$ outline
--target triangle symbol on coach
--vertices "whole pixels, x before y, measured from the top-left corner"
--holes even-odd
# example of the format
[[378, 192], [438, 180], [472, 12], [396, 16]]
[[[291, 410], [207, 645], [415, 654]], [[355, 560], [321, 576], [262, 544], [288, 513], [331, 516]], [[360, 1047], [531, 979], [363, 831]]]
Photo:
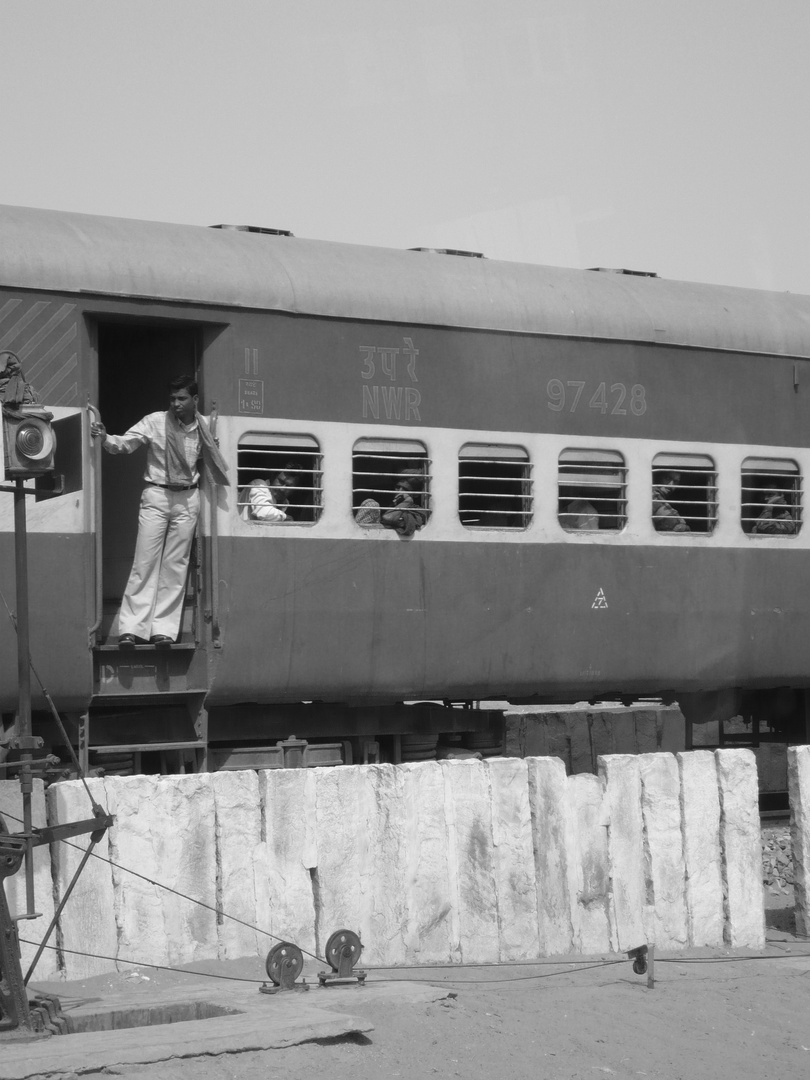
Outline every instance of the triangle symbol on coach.
[[600, 588], [592, 604], [592, 609], [608, 609], [608, 604], [603, 589]]

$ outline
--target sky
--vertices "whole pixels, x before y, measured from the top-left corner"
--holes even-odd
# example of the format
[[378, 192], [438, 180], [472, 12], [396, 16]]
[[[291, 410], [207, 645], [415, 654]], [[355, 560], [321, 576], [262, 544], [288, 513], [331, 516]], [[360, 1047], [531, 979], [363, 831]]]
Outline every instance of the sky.
[[300, 237], [391, 247], [446, 247], [480, 251], [491, 258], [573, 267], [606, 266], [656, 272], [664, 278], [810, 293], [810, 0], [0, 0], [0, 203], [199, 225], [229, 223], [288, 229]]

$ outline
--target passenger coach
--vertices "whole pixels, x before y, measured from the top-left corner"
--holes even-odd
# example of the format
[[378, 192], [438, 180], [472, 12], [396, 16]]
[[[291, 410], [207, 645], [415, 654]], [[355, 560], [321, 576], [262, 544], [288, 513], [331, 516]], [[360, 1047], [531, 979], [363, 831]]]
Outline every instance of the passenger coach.
[[[0, 347], [20, 356], [26, 376], [56, 418], [58, 484], [27, 499], [33, 665], [65, 716], [86, 762], [168, 769], [381, 759], [430, 754], [438, 733], [465, 733], [462, 744], [496, 751], [502, 738], [498, 712], [450, 705], [660, 697], [679, 701], [690, 723], [741, 716], [768, 736], [791, 742], [808, 738], [810, 535], [803, 519], [803, 481], [810, 468], [810, 298], [660, 280], [655, 275], [509, 264], [458, 252], [384, 250], [310, 241], [267, 229], [180, 226], [5, 207], [0, 212]], [[118, 652], [116, 614], [133, 554], [143, 459], [103, 457], [88, 435], [94, 407], [114, 434], [165, 403], [168, 379], [194, 372], [234, 483], [215, 498], [206, 490], [181, 639], [170, 651]], [[251, 518], [245, 494], [255, 477], [271, 479], [290, 460], [300, 468], [291, 520], [269, 524]], [[0, 617], [0, 705], [7, 735], [17, 706], [14, 625]], [[404, 469], [414, 481], [422, 526], [407, 536], [382, 523]], [[14, 595], [12, 498], [0, 495], [0, 587], [9, 608]], [[59, 753], [42, 694], [36, 692], [37, 726]], [[661, 531], [663, 503], [685, 527]]]

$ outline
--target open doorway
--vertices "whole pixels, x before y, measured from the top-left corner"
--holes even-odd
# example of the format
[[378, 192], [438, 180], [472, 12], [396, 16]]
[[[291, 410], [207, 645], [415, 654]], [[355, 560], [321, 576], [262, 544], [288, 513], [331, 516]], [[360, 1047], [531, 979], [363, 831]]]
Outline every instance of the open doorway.
[[[148, 413], [168, 409], [168, 384], [173, 377], [184, 374], [196, 375], [201, 346], [201, 336], [198, 328], [149, 322], [110, 321], [98, 323], [98, 351], [99, 407], [104, 424], [111, 434], [121, 434]], [[130, 455], [101, 454], [102, 472], [102, 586], [104, 605], [102, 635], [105, 640], [115, 631], [114, 623], [132, 563], [137, 535], [139, 505], [145, 461], [145, 448]]]

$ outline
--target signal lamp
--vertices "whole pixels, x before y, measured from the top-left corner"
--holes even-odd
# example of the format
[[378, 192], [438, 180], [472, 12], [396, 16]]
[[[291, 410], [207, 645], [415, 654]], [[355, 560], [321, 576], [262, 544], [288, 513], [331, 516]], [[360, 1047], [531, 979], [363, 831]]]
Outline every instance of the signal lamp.
[[56, 436], [51, 424], [54, 415], [38, 405], [24, 405], [14, 406], [3, 404], [2, 418], [5, 478], [11, 480], [32, 478], [52, 473], [55, 467]]

